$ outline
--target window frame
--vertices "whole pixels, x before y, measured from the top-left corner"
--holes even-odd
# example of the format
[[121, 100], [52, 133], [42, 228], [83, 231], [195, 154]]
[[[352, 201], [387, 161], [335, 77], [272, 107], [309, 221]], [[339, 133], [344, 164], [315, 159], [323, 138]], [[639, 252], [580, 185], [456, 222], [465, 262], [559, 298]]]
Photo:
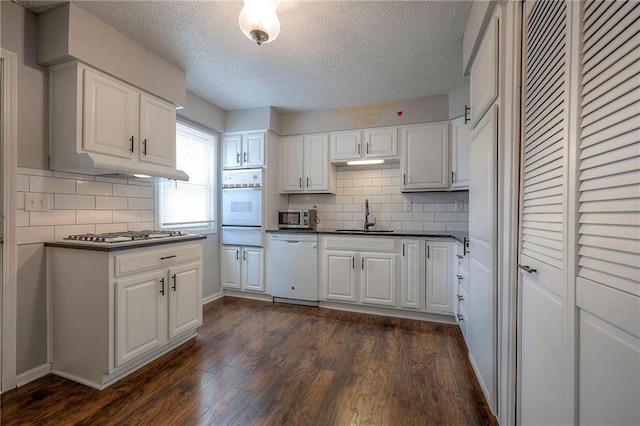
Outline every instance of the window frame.
[[157, 229], [162, 230], [182, 230], [190, 233], [209, 234], [216, 234], [218, 231], [218, 201], [219, 193], [217, 185], [220, 177], [220, 166], [218, 163], [218, 152], [221, 135], [217, 132], [179, 117], [176, 121], [176, 145], [177, 141], [178, 126], [183, 126], [187, 128], [187, 132], [195, 132], [206, 135], [212, 139], [212, 153], [213, 181], [210, 187], [213, 192], [212, 201], [213, 204], [212, 209], [213, 222], [208, 226], [180, 227], [176, 226], [163, 226], [161, 219], [162, 197], [162, 183], [169, 181], [169, 179], [158, 179], [154, 185], [156, 210], [155, 219]]

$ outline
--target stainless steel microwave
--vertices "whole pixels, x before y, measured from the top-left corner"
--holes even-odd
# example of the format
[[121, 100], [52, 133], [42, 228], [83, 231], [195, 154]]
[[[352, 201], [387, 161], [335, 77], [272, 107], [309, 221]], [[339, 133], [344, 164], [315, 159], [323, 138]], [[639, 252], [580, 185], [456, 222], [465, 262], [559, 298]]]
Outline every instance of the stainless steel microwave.
[[278, 228], [304, 229], [315, 229], [317, 221], [317, 210], [313, 209], [290, 209], [286, 210], [278, 210]]

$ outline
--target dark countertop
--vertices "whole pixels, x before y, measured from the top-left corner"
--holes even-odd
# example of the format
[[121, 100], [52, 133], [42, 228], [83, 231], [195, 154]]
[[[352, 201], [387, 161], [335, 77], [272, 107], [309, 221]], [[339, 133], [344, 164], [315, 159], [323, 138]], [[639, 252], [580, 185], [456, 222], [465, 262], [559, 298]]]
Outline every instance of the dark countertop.
[[360, 236], [372, 236], [407, 237], [430, 238], [438, 238], [453, 239], [462, 243], [466, 240], [468, 240], [468, 232], [454, 231], [402, 231], [382, 232], [374, 230], [370, 231], [358, 230], [350, 230], [346, 231], [342, 230], [332, 230], [318, 229], [314, 230], [304, 229], [267, 229], [266, 233], [305, 233], [329, 235]]
[[162, 245], [180, 243], [206, 239], [206, 235], [195, 234], [191, 235], [144, 240], [137, 240], [128, 242], [112, 243], [99, 243], [70, 240], [66, 240], [51, 242], [45, 242], [45, 246], [50, 247], [54, 247], [75, 249], [110, 252]]

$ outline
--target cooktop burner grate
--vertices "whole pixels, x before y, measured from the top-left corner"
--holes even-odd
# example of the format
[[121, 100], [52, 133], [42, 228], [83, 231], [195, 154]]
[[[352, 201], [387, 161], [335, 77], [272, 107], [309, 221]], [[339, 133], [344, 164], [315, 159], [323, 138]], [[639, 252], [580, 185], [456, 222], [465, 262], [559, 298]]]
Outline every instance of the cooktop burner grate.
[[189, 234], [183, 231], [149, 230], [143, 230], [141, 231], [131, 231], [110, 233], [94, 234], [81, 234], [71, 235], [65, 238], [65, 240], [86, 241], [90, 242], [111, 243], [123, 242], [141, 240], [145, 240], [172, 237], [188, 235]]

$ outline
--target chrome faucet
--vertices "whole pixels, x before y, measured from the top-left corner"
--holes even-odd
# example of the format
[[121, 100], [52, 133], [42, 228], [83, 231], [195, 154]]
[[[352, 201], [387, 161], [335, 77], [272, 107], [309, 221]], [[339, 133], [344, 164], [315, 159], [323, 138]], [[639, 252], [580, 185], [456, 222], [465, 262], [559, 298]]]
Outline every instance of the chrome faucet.
[[370, 214], [369, 207], [369, 203], [368, 199], [365, 199], [365, 208], [364, 227], [364, 231], [368, 231], [370, 227], [375, 225], [376, 224], [376, 220], [374, 217], [372, 222], [369, 218]]

